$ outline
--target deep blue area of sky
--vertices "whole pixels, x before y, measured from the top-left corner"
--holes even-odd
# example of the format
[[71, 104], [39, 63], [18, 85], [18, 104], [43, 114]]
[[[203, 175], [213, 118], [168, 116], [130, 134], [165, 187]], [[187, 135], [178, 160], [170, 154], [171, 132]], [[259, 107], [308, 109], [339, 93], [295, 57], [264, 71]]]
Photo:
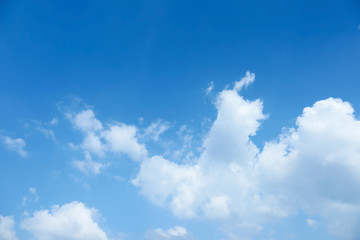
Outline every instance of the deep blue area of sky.
[[[159, 118], [179, 124], [193, 125], [198, 129], [204, 117], [215, 118], [216, 111], [211, 103], [212, 98], [205, 95], [205, 90], [212, 80], [215, 85], [215, 92], [238, 80], [249, 70], [256, 74], [256, 82], [241, 93], [250, 99], [261, 98], [264, 102], [264, 112], [270, 116], [263, 124], [254, 141], [260, 144], [277, 136], [283, 127], [293, 126], [296, 117], [300, 115], [304, 107], [312, 105], [315, 101], [331, 97], [339, 97], [352, 103], [359, 116], [360, 108], [360, 2], [355, 0], [337, 1], [333, 0], [273, 1], [257, 0], [249, 1], [109, 1], [20, 1], [0, 0], [0, 130], [16, 137], [22, 137], [19, 130], [27, 120], [34, 119], [46, 121], [60, 115], [57, 106], [59, 102], [74, 97], [80, 97], [88, 104], [93, 106], [100, 119], [112, 119], [135, 125], [142, 116], [147, 124]], [[169, 213], [151, 207], [149, 202], [139, 197], [138, 214], [142, 211], [151, 214], [155, 211], [159, 219]], [[100, 211], [107, 217], [108, 223], [126, 226], [126, 221], [114, 223], [116, 217], [108, 217], [112, 209], [104, 209]], [[92, 179], [94, 187], [105, 194], [112, 189], [112, 182], [96, 187], [97, 181]], [[65, 186], [58, 184], [59, 195], [51, 197], [46, 206], [56, 203], [51, 200], [65, 198], [60, 194]], [[138, 190], [125, 184], [123, 191], [136, 196]], [[6, 187], [4, 176], [1, 185], [7, 194], [15, 194], [16, 190]], [[3, 212], [10, 200], [1, 200]], [[120, 196], [105, 203], [110, 205], [119, 200]], [[42, 192], [41, 198], [46, 200], [46, 192]], [[8, 172], [14, 171], [15, 165], [8, 168]], [[93, 207], [102, 208], [93, 200]], [[76, 195], [76, 189], [72, 189], [69, 193]], [[43, 166], [39, 165], [36, 170], [40, 172]], [[124, 215], [132, 216], [130, 210]], [[26, 168], [22, 170], [26, 179]], [[44, 162], [47, 156], [41, 155]], [[52, 163], [55, 170], [57, 163]]]
[[238, 79], [248, 70], [256, 73], [257, 81], [245, 94], [252, 98], [261, 97], [265, 103], [265, 111], [277, 120], [276, 131], [302, 112], [302, 108], [328, 96], [341, 97], [352, 102], [357, 110], [360, 105], [358, 94], [359, 85], [360, 35], [360, 3], [355, 1], [207, 1], [9, 1], [2, 1], [0, 7], [0, 109], [4, 114], [0, 120], [3, 128], [11, 127], [16, 119], [35, 118], [55, 110], [54, 103], [69, 95], [79, 96], [102, 111], [103, 115], [134, 122], [140, 115], [147, 119], [162, 118], [170, 120], [186, 121], [204, 112], [204, 90], [210, 81], [214, 81], [216, 91]]

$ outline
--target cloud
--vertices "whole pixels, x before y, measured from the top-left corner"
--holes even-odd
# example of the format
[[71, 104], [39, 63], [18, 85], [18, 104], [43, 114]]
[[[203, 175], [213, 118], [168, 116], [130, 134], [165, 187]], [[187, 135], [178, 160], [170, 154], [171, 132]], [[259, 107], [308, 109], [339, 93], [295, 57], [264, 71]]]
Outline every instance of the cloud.
[[46, 137], [51, 139], [56, 142], [56, 138], [53, 130], [44, 128], [39, 126], [35, 128], [37, 129], [36, 130], [43, 134]]
[[82, 148], [87, 152], [91, 152], [99, 156], [104, 156], [105, 152], [105, 146], [102, 141], [100, 136], [97, 134], [93, 132], [88, 132], [86, 136], [85, 136], [82, 144], [81, 145]]
[[24, 150], [24, 148], [26, 145], [25, 141], [21, 138], [18, 138], [14, 139], [7, 136], [0, 136], [4, 145], [5, 145], [8, 150], [13, 151], [20, 155], [20, 156], [24, 157], [27, 155], [27, 151]]
[[58, 122], [58, 118], [54, 118], [48, 123], [53, 126], [58, 124], [59, 120]]
[[86, 207], [82, 202], [70, 202], [72, 203], [65, 204], [61, 206], [57, 205], [52, 206], [50, 210], [42, 210], [34, 212], [33, 216], [25, 218], [21, 223], [21, 227], [32, 234], [35, 239], [42, 240], [106, 240], [108, 239], [107, 235], [99, 226], [95, 220], [98, 213], [96, 209]]
[[188, 238], [188, 234], [187, 229], [181, 226], [175, 226], [175, 227], [164, 230], [160, 228], [150, 230], [146, 233], [145, 238], [149, 240], [156, 240], [175, 239], [190, 239]]
[[[261, 207], [260, 201], [256, 200], [258, 192], [254, 179], [254, 169], [259, 149], [250, 141], [250, 136], [255, 135], [261, 121], [267, 117], [262, 112], [262, 104], [261, 100], [250, 101], [243, 99], [237, 92], [240, 88], [238, 83], [236, 83], [237, 88], [223, 91], [219, 94], [215, 105], [218, 111], [217, 118], [214, 122], [203, 143], [204, 150], [198, 160], [192, 164], [179, 164], [168, 160], [160, 156], [155, 156], [142, 162], [139, 173], [132, 183], [141, 188], [141, 193], [154, 203], [161, 206], [169, 207], [176, 216], [188, 218], [198, 217], [217, 218], [228, 218], [232, 213], [241, 218], [248, 215], [253, 216], [267, 207]], [[241, 81], [243, 85], [248, 81], [250, 73]], [[272, 207], [273, 211], [277, 209]]]
[[34, 129], [44, 135], [45, 137], [50, 139], [54, 141], [55, 142], [57, 142], [56, 137], [54, 132], [51, 128], [58, 124], [58, 120], [57, 118], [53, 118], [52, 120], [44, 122], [45, 121], [33, 120], [29, 123], [31, 124], [27, 124], [27, 126], [33, 126]]
[[3, 240], [18, 240], [18, 236], [17, 238], [16, 233], [14, 230], [14, 222], [15, 224], [13, 217], [1, 216], [0, 214], [0, 239]]
[[170, 126], [169, 122], [164, 121], [159, 119], [160, 120], [154, 121], [156, 122], [151, 123], [151, 125], [147, 127], [144, 131], [143, 137], [147, 137], [150, 138], [155, 141], [158, 141], [161, 134], [163, 134]]
[[[263, 111], [263, 102], [259, 99], [249, 100], [240, 95], [240, 91], [255, 81], [255, 74], [247, 72], [244, 78], [234, 84], [233, 88], [227, 88], [218, 93], [215, 103], [217, 115], [203, 139], [198, 156], [194, 156], [193, 135], [184, 130], [177, 132], [183, 140], [183, 145], [172, 154], [150, 155], [145, 145], [139, 142], [138, 138], [149, 137], [156, 141], [169, 126], [167, 122], [159, 120], [139, 132], [138, 127], [121, 123], [101, 123], [90, 108], [68, 115], [75, 128], [84, 133], [84, 139], [78, 147], [85, 153], [85, 160], [72, 162], [74, 166], [84, 172], [98, 174], [108, 164], [92, 160], [91, 153], [101, 158], [107, 155], [117, 153], [125, 154], [139, 163], [139, 172], [131, 182], [140, 189], [141, 194], [155, 205], [169, 209], [177, 217], [192, 218], [219, 219], [224, 222], [234, 218], [237, 227], [248, 233], [260, 232], [263, 225], [294, 215], [301, 211], [307, 215], [306, 223], [310, 226], [325, 224], [331, 234], [340, 239], [358, 239], [360, 235], [360, 196], [360, 174], [360, 121], [355, 117], [352, 105], [340, 99], [330, 98], [316, 102], [311, 106], [305, 107], [302, 113], [297, 119], [293, 127], [285, 128], [277, 138], [266, 142], [263, 148], [259, 149], [252, 140], [267, 116]], [[164, 229], [158, 233], [168, 234]], [[316, 223], [312, 222], [314, 216]]]
[[211, 81], [205, 92], [206, 94], [207, 95], [211, 95], [209, 94], [213, 91], [214, 87], [214, 83], [215, 82]]
[[259, 180], [263, 184], [262, 189], [266, 190], [267, 194], [281, 194], [288, 197], [280, 202], [285, 206], [295, 206], [302, 209], [312, 215], [318, 215], [324, 219], [332, 233], [342, 239], [355, 239], [360, 237], [359, 233], [360, 221], [359, 215], [360, 211], [360, 193], [354, 190], [360, 188], [360, 179], [359, 175], [360, 167], [360, 122], [355, 118], [353, 109], [350, 104], [339, 99], [330, 98], [315, 103], [312, 107], [306, 107], [302, 115], [297, 118], [296, 128], [291, 128], [276, 141], [267, 142], [259, 158], [258, 168], [259, 172]]
[[195, 155], [193, 147], [195, 146], [197, 142], [194, 142], [194, 135], [193, 137], [192, 132], [186, 125], [182, 125], [176, 133], [176, 134], [180, 141], [180, 145], [181, 147], [180, 149], [176, 149], [172, 155], [173, 155], [174, 160], [178, 160], [179, 159], [183, 161], [184, 162], [191, 162], [193, 159]]
[[116, 153], [125, 153], [134, 160], [139, 161], [147, 156], [147, 151], [144, 145], [138, 143], [136, 136], [137, 127], [124, 124], [120, 124], [118, 125], [113, 125], [107, 130], [102, 132], [102, 136], [106, 141], [107, 146], [109, 147], [109, 151]]
[[306, 218], [306, 224], [310, 227], [314, 227], [312, 228], [316, 227], [317, 223], [317, 221], [313, 219], [308, 218], [307, 220]]
[[29, 193], [28, 195], [23, 197], [22, 201], [22, 205], [25, 206], [29, 201], [36, 202], [39, 200], [39, 197], [36, 191], [36, 188], [32, 187], [29, 188]]
[[215, 103], [217, 116], [203, 142], [203, 151], [196, 161], [191, 163], [181, 164], [159, 155], [147, 158], [141, 163], [139, 172], [132, 184], [139, 187], [142, 194], [156, 205], [168, 208], [178, 217], [186, 218], [235, 219], [239, 226], [247, 228], [260, 229], [263, 224], [297, 214], [301, 210], [311, 216], [316, 216], [327, 225], [330, 233], [340, 239], [358, 239], [360, 235], [360, 180], [360, 121], [354, 117], [354, 110], [350, 104], [339, 99], [330, 98], [316, 102], [313, 106], [304, 108], [302, 115], [297, 118], [295, 127], [286, 129], [278, 138], [267, 142], [261, 151], [250, 139], [255, 135], [261, 124], [268, 117], [263, 112], [263, 103], [259, 100], [248, 101], [238, 94], [240, 90], [254, 81], [255, 75], [248, 72], [244, 78], [235, 84], [233, 89], [226, 89], [220, 92]]
[[195, 198], [195, 194], [200, 190], [202, 178], [199, 167], [194, 166], [181, 165], [171, 162], [159, 156], [155, 156], [142, 162], [137, 178], [133, 180], [133, 184], [141, 188], [142, 194], [146, 196], [150, 201], [159, 206], [170, 206], [174, 213], [179, 216], [194, 217], [195, 213], [193, 209]]
[[[98, 174], [109, 164], [93, 161], [90, 154], [94, 154], [101, 158], [103, 158], [108, 153], [119, 153], [128, 155], [132, 160], [137, 161], [144, 159], [147, 155], [147, 150], [144, 145], [139, 143], [136, 135], [138, 130], [135, 126], [129, 125], [122, 123], [112, 123], [104, 125], [96, 117], [92, 109], [87, 109], [76, 113], [66, 113], [67, 116], [73, 124], [74, 128], [81, 130], [84, 134], [84, 138], [82, 142], [79, 146], [71, 145], [75, 150], [80, 147], [83, 151], [86, 159], [82, 161], [78, 160], [73, 161], [73, 166], [84, 172]], [[158, 131], [157, 134], [161, 134]]]
[[72, 120], [75, 126], [76, 127], [85, 132], [93, 132], [100, 131], [103, 127], [101, 123], [98, 119], [95, 118], [95, 114], [94, 113], [90, 108], [79, 113], [72, 117]]
[[90, 154], [86, 152], [85, 155], [85, 160], [74, 160], [72, 163], [73, 166], [82, 172], [83, 172], [87, 174], [94, 174], [96, 175], [101, 173], [101, 170], [109, 166], [109, 164], [105, 164], [100, 162], [94, 161], [93, 161], [91, 156]]
[[247, 87], [247, 86], [255, 81], [255, 74], [248, 71], [247, 70], [245, 77], [244, 77], [239, 81], [235, 83], [234, 90], [236, 91], [240, 91], [243, 87]]

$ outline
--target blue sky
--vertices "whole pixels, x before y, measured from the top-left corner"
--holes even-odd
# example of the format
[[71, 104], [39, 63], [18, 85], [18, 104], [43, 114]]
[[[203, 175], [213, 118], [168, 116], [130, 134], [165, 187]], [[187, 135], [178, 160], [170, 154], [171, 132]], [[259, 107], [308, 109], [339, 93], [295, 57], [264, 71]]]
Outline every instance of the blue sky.
[[16, 1], [0, 0], [0, 239], [9, 240], [84, 240], [113, 240], [212, 239], [216, 240], [352, 239], [360, 238], [360, 126], [359, 120], [360, 98], [360, 3], [354, 0], [340, 1], [176, 1]]

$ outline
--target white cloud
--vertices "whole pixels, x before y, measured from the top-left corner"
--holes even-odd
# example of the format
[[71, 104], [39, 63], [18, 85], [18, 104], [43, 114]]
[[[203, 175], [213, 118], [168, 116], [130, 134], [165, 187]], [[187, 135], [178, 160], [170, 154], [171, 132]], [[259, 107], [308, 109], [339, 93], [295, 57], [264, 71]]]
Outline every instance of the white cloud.
[[0, 136], [2, 139], [3, 143], [6, 147], [8, 150], [13, 151], [17, 153], [21, 156], [25, 157], [27, 155], [27, 151], [24, 150], [24, 148], [26, 145], [25, 141], [21, 138], [18, 138], [14, 139], [7, 136]]
[[49, 123], [49, 124], [55, 126], [53, 125], [57, 125], [59, 121], [58, 122], [58, 118], [53, 118]]
[[56, 141], [56, 138], [53, 130], [41, 127], [42, 126], [37, 126], [35, 129], [41, 133], [46, 137], [52, 139], [54, 141]]
[[170, 125], [168, 122], [160, 120], [158, 120], [154, 122], [144, 130], [144, 137], [150, 137], [152, 140], [157, 141], [159, 140], [160, 135], [164, 133], [170, 126]]
[[[199, 142], [194, 142], [194, 137], [192, 132], [186, 125], [182, 125], [176, 133], [176, 134], [180, 141], [180, 144], [181, 148], [177, 149], [173, 152], [172, 157], [175, 160], [180, 160], [183, 162], [192, 162], [195, 157], [194, 149], [195, 145]], [[166, 154], [169, 155], [171, 154]]]
[[181, 226], [175, 226], [175, 227], [164, 230], [160, 228], [150, 230], [146, 233], [145, 238], [149, 240], [156, 240], [175, 239], [190, 239], [188, 238], [188, 234], [187, 229]]
[[313, 215], [318, 215], [324, 219], [333, 234], [342, 239], [354, 239], [359, 237], [360, 218], [358, 217], [360, 212], [360, 193], [354, 190], [360, 188], [360, 179], [359, 175], [360, 167], [360, 122], [355, 118], [353, 109], [350, 104], [339, 99], [330, 98], [315, 103], [312, 107], [305, 108], [302, 115], [296, 120], [296, 129], [290, 129], [275, 142], [268, 142], [259, 158], [259, 179], [268, 194], [275, 194], [280, 193], [289, 197], [281, 201], [284, 206], [295, 206]]
[[315, 227], [317, 225], [317, 221], [316, 221], [313, 219], [309, 219], [311, 218], [307, 219], [306, 218], [306, 222], [309, 227]]
[[312, 216], [317, 216], [325, 222], [330, 232], [340, 239], [359, 239], [360, 233], [360, 194], [358, 190], [360, 186], [360, 122], [355, 117], [352, 105], [339, 99], [331, 98], [316, 102], [313, 106], [305, 108], [302, 115], [297, 118], [296, 127], [285, 130], [277, 140], [267, 142], [261, 152], [251, 140], [266, 117], [263, 113], [263, 106], [260, 100], [248, 101], [237, 92], [255, 80], [254, 75], [248, 72], [243, 79], [235, 84], [233, 89], [224, 89], [217, 97], [216, 106], [218, 113], [203, 143], [203, 153], [193, 164], [180, 164], [166, 159], [162, 156], [154, 156], [144, 160], [141, 164], [139, 172], [133, 183], [140, 188], [142, 194], [153, 203], [170, 209], [176, 216], [188, 218], [200, 217], [211, 218], [226, 218], [235, 217], [239, 225], [261, 230], [261, 224], [295, 214], [300, 210]]
[[202, 184], [202, 178], [200, 170], [197, 166], [178, 165], [165, 159], [160, 156], [156, 156], [142, 162], [141, 165], [140, 171], [136, 179], [133, 180], [133, 184], [140, 187], [142, 192], [150, 201], [159, 206], [163, 206], [170, 205], [175, 215], [189, 217], [194, 217], [196, 214], [195, 210], [193, 206], [196, 199], [196, 193], [199, 191]]
[[[236, 162], [253, 160], [258, 151], [257, 147], [250, 141], [249, 137], [255, 135], [256, 132], [260, 125], [260, 121], [267, 117], [262, 112], [263, 107], [261, 100], [249, 101], [240, 97], [235, 89], [233, 90], [224, 90], [219, 95], [216, 102], [216, 107], [218, 112], [217, 117], [212, 126], [205, 140], [203, 145], [205, 149], [200, 161], [225, 162]], [[243, 82], [246, 77], [240, 81]]]
[[209, 94], [213, 91], [214, 87], [214, 83], [212, 80], [206, 90], [206, 95], [211, 95]]
[[102, 123], [97, 119], [94, 112], [90, 109], [86, 109], [76, 114], [72, 113], [66, 113], [66, 114], [73, 124], [75, 128], [81, 130], [84, 134], [83, 142], [78, 147], [71, 142], [71, 147], [74, 149], [81, 148], [86, 156], [87, 156], [85, 160], [77, 160], [73, 161], [73, 166], [84, 172], [98, 174], [109, 164], [92, 161], [90, 154], [94, 154], [101, 158], [105, 156], [108, 153], [120, 153], [128, 155], [132, 160], [139, 161], [143, 159], [147, 156], [147, 150], [144, 145], [139, 143], [136, 136], [138, 129], [134, 126], [121, 123], [116, 123], [108, 124], [104, 127]]
[[93, 208], [87, 208], [82, 202], [73, 202], [60, 206], [56, 205], [52, 206], [50, 210], [42, 210], [34, 212], [32, 216], [25, 219], [21, 222], [21, 227], [29, 232], [38, 240], [107, 240], [108, 238], [105, 232], [101, 229], [96, 221], [97, 210]]
[[31, 201], [33, 202], [37, 202], [39, 199], [39, 197], [36, 191], [36, 188], [32, 187], [29, 188], [29, 193], [28, 195], [23, 197], [22, 204], [24, 207], [27, 203], [27, 202]]
[[234, 90], [239, 91], [244, 87], [248, 87], [247, 86], [255, 81], [255, 74], [253, 73], [249, 73], [251, 72], [247, 71], [245, 77], [242, 78], [241, 81], [236, 82], [234, 88]]
[[103, 137], [106, 141], [107, 146], [109, 147], [109, 151], [121, 153], [125, 153], [134, 160], [141, 160], [147, 156], [147, 151], [144, 145], [138, 143], [136, 136], [137, 127], [124, 124], [116, 125], [111, 126], [108, 130], [102, 132]]
[[72, 117], [72, 120], [75, 126], [85, 132], [95, 132], [101, 130], [103, 127], [101, 123], [98, 119], [95, 118], [95, 114], [94, 113], [90, 108], [79, 113]]
[[[238, 89], [224, 90], [218, 96], [216, 103], [218, 115], [203, 143], [204, 150], [195, 164], [178, 164], [158, 156], [153, 157], [142, 162], [140, 171], [133, 183], [141, 188], [141, 193], [157, 205], [169, 207], [175, 215], [188, 218], [200, 216], [211, 218], [225, 218], [234, 213], [245, 220], [245, 216], [253, 216], [261, 212], [275, 212], [276, 208], [272, 206], [263, 206], [257, 198], [258, 191], [255, 184], [254, 176], [255, 159], [259, 151], [251, 141], [249, 137], [255, 134], [262, 120], [266, 117], [262, 112], [262, 102], [258, 100], [250, 101], [244, 99], [236, 93], [240, 88], [237, 82]], [[244, 85], [252, 75], [248, 74], [242, 81]]]
[[35, 130], [39, 132], [45, 136], [45, 137], [50, 139], [54, 141], [55, 142], [57, 141], [55, 135], [54, 131], [51, 128], [58, 124], [58, 120], [57, 118], [53, 118], [53, 119], [47, 122], [45, 122], [37, 120], [32, 120], [30, 124], [25, 124], [28, 126], [29, 126], [33, 125]]
[[89, 132], [85, 137], [81, 146], [85, 151], [90, 152], [91, 152], [98, 155], [99, 156], [104, 156], [105, 152], [105, 147], [99, 135], [93, 132]]
[[208, 203], [205, 204], [204, 209], [205, 216], [209, 218], [225, 218], [229, 217], [230, 213], [229, 207], [228, 205], [229, 197], [226, 195], [220, 195], [218, 196], [214, 196], [210, 198]]
[[92, 160], [91, 155], [87, 152], [85, 152], [85, 160], [74, 160], [72, 163], [73, 166], [79, 170], [87, 174], [91, 173], [96, 175], [101, 173], [101, 170], [109, 166], [109, 164], [105, 164], [100, 162], [94, 161]]
[[14, 222], [15, 224], [13, 217], [3, 216], [0, 215], [0, 239], [3, 240], [18, 240], [18, 236], [17, 238], [16, 233], [14, 230]]

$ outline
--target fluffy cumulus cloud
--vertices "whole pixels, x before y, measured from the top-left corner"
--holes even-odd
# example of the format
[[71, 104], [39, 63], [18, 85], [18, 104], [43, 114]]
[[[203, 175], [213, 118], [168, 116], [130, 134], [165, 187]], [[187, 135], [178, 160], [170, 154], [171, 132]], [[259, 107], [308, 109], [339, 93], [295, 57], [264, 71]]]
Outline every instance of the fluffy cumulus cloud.
[[226, 219], [235, 217], [240, 225], [261, 230], [261, 225], [269, 221], [286, 217], [297, 213], [300, 209], [311, 216], [317, 216], [326, 223], [329, 231], [340, 239], [358, 239], [360, 235], [360, 185], [360, 122], [354, 115], [354, 110], [350, 104], [339, 99], [331, 98], [316, 102], [312, 107], [306, 107], [297, 119], [295, 128], [287, 128], [277, 139], [267, 142], [261, 151], [250, 139], [255, 135], [263, 120], [267, 117], [263, 112], [263, 103], [259, 100], [246, 100], [238, 92], [255, 80], [254, 74], [248, 73], [243, 79], [235, 84], [232, 89], [225, 89], [219, 93], [215, 104], [218, 114], [203, 142], [203, 151], [194, 163], [181, 163], [169, 160], [162, 156], [147, 157], [141, 162], [140, 170], [133, 183], [140, 188], [141, 193], [153, 203], [170, 209], [177, 216], [186, 218], [201, 217], [213, 219]]
[[175, 227], [164, 230], [160, 228], [154, 229], [149, 230], [146, 234], [145, 237], [147, 240], [164, 240], [169, 239], [167, 240], [172, 240], [179, 239], [177, 240], [184, 239], [182, 240], [189, 239], [189, 236], [187, 231], [186, 228], [185, 228], [181, 226], [175, 226]]
[[145, 158], [147, 154], [147, 150], [143, 144], [139, 144], [136, 137], [137, 127], [124, 124], [117, 125], [113, 125], [107, 130], [101, 133], [106, 142], [106, 146], [110, 147], [108, 151], [124, 153], [134, 160], [139, 161]]
[[14, 230], [14, 221], [13, 217], [1, 216], [0, 214], [0, 239], [3, 240], [18, 240], [18, 238]]
[[[266, 206], [261, 206], [259, 198], [259, 191], [256, 185], [255, 176], [256, 158], [259, 152], [258, 148], [250, 141], [250, 136], [254, 135], [262, 120], [266, 118], [262, 111], [262, 104], [261, 100], [250, 101], [246, 100], [238, 94], [241, 89], [254, 79], [254, 75], [249, 73], [232, 89], [225, 89], [219, 94], [215, 105], [218, 111], [218, 115], [204, 141], [203, 146], [204, 150], [198, 160], [193, 164], [180, 164], [167, 160], [160, 156], [155, 156], [142, 162], [140, 171], [133, 183], [141, 188], [141, 192], [157, 205], [169, 207], [178, 217], [196, 217], [201, 216], [211, 218], [227, 218], [234, 214], [241, 216], [252, 215], [266, 211]], [[269, 211], [275, 212], [277, 208], [269, 207]]]
[[84, 172], [89, 173], [99, 174], [103, 168], [107, 167], [108, 164], [92, 160], [91, 153], [101, 158], [102, 158], [108, 153], [116, 153], [125, 154], [135, 161], [139, 161], [143, 159], [147, 156], [147, 150], [144, 145], [139, 143], [137, 137], [137, 133], [138, 129], [134, 126], [121, 123], [115, 123], [103, 125], [100, 120], [97, 119], [92, 109], [87, 109], [76, 113], [68, 113], [66, 114], [73, 124], [74, 128], [83, 132], [84, 136], [83, 142], [79, 146], [84, 152], [85, 160], [75, 160], [72, 165]]
[[86, 207], [82, 202], [73, 202], [60, 206], [56, 205], [52, 206], [50, 210], [42, 210], [34, 212], [33, 215], [25, 219], [21, 223], [21, 227], [32, 234], [35, 239], [40, 240], [108, 240], [107, 234], [101, 229], [96, 221], [97, 214], [98, 214], [96, 209]]
[[1, 139], [6, 148], [10, 151], [14, 151], [15, 152], [21, 156], [25, 157], [27, 155], [27, 151], [24, 149], [26, 145], [25, 141], [21, 138], [16, 138], [14, 139], [10, 137], [6, 136], [0, 136]]
[[260, 156], [258, 165], [259, 177], [264, 189], [270, 194], [280, 193], [289, 196], [282, 202], [287, 206], [297, 206], [309, 213], [319, 215], [328, 223], [329, 231], [343, 239], [356, 239], [360, 237], [358, 229], [360, 229], [360, 194], [358, 190], [360, 186], [360, 122], [355, 118], [353, 109], [350, 104], [339, 99], [330, 98], [315, 103], [312, 107], [305, 108], [302, 115], [297, 118], [296, 128], [290, 129], [277, 140], [266, 144]]

